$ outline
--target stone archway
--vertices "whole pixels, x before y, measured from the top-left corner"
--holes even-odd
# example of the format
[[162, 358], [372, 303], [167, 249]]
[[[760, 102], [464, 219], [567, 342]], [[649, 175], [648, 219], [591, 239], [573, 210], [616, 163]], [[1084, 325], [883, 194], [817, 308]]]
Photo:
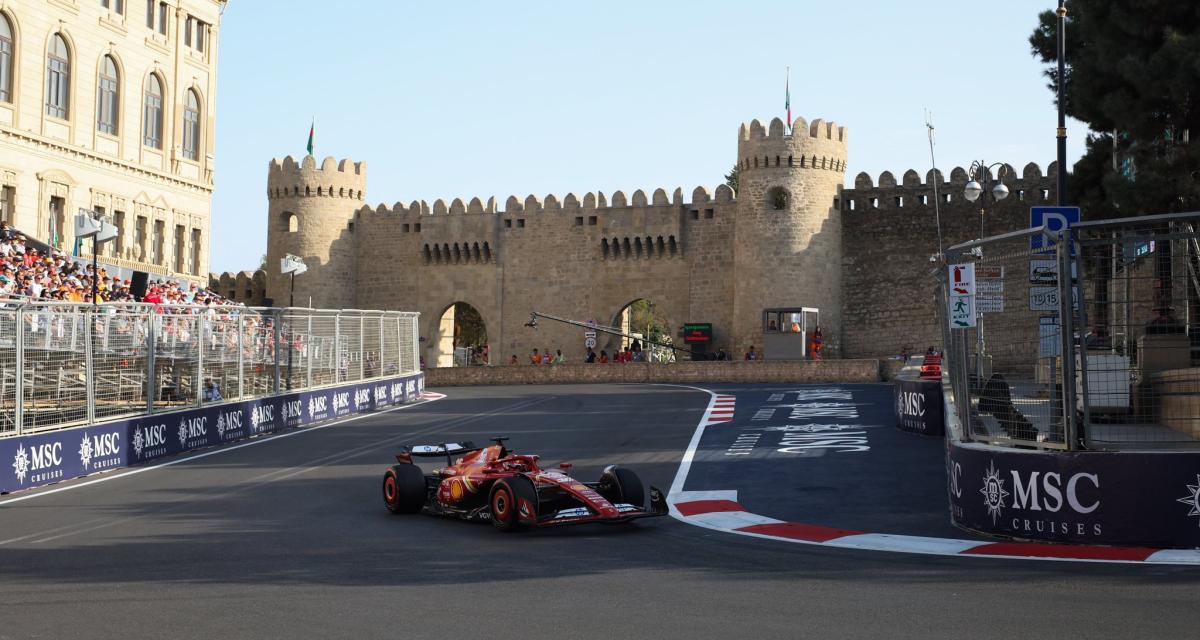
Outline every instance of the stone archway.
[[439, 316], [431, 331], [432, 335], [427, 348], [429, 352], [428, 366], [439, 367], [464, 366], [479, 364], [488, 364], [488, 336], [486, 324], [477, 308], [466, 302], [458, 301], [447, 306]]
[[641, 346], [648, 361], [659, 362], [675, 361], [675, 353], [670, 347], [654, 346], [644, 343], [645, 338], [658, 343], [673, 344], [673, 332], [671, 326], [659, 307], [651, 300], [644, 298], [638, 298], [624, 305], [614, 316], [611, 325], [630, 337], [612, 336], [606, 341], [602, 341], [610, 356], [628, 347]]

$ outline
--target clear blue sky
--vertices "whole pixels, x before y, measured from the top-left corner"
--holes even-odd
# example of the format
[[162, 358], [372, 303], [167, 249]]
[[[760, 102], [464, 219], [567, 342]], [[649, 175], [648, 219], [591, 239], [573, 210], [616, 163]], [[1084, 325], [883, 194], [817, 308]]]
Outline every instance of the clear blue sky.
[[[266, 173], [271, 157], [303, 156], [310, 119], [316, 117], [316, 155], [368, 161], [368, 203], [401, 201], [538, 195], [684, 188], [685, 195], [700, 184], [714, 189], [734, 163], [739, 122], [783, 116], [784, 67], [790, 65], [793, 115], [835, 121], [850, 128], [848, 183], [859, 172], [927, 172], [930, 162], [923, 121], [925, 108], [932, 110], [937, 131], [937, 162], [944, 172], [975, 159], [1045, 166], [1055, 158], [1055, 108], [1044, 77], [1026, 42], [1040, 10], [1053, 7], [1053, 0], [976, 3], [924, 0], [920, 2], [691, 1], [417, 2], [389, 0], [319, 1], [231, 0], [222, 20], [217, 116], [216, 179], [212, 231], [212, 271], [255, 269], [266, 245]], [[1069, 164], [1081, 156], [1086, 129], [1069, 120]]]

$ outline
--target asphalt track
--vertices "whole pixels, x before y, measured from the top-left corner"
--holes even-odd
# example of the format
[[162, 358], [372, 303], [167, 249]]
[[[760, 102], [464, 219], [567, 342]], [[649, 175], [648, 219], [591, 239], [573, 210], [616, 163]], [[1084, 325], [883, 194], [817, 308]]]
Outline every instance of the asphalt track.
[[[790, 544], [711, 531], [665, 517], [618, 528], [595, 525], [523, 534], [500, 534], [487, 525], [386, 513], [379, 498], [379, 476], [400, 443], [509, 435], [513, 449], [541, 454], [544, 462], [573, 461], [575, 476], [589, 480], [611, 461], [633, 467], [647, 483], [668, 488], [708, 401], [707, 393], [662, 386], [617, 385], [442, 389], [444, 400], [177, 459], [176, 464], [144, 471], [125, 471], [0, 498], [0, 638], [433, 638], [525, 638], [545, 635], [564, 638], [932, 638], [1195, 637], [1200, 614], [1194, 605], [1200, 570], [1188, 567], [1057, 563], [890, 554]], [[889, 527], [924, 526], [922, 532], [963, 536], [923, 516], [936, 514], [937, 473], [923, 467], [932, 457], [921, 443], [900, 456], [904, 463], [875, 473], [860, 460], [805, 470], [790, 484], [787, 468], [770, 459], [739, 468], [696, 464], [696, 483], [737, 481], [756, 466], [791, 498], [782, 503], [757, 502], [754, 508], [832, 524], [878, 521]], [[893, 433], [880, 430], [871, 450], [885, 453]], [[724, 387], [725, 392], [772, 393], [761, 387]]]

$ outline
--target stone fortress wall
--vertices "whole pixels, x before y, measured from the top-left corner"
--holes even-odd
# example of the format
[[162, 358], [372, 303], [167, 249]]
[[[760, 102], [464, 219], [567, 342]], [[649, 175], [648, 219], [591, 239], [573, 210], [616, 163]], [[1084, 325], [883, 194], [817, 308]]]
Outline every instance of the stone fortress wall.
[[[582, 330], [543, 321], [536, 330], [524, 326], [532, 310], [609, 325], [625, 306], [642, 297], [655, 303], [654, 313], [671, 328], [687, 322], [712, 322], [714, 345], [739, 355], [751, 345], [762, 346], [762, 311], [769, 308], [819, 307], [829, 357], [878, 357], [941, 342], [934, 318], [928, 256], [937, 250], [930, 184], [910, 170], [899, 183], [886, 171], [877, 182], [860, 173], [853, 189], [843, 188], [848, 132], [830, 122], [797, 119], [789, 129], [781, 119], [743, 124], [738, 132], [739, 189], [696, 187], [687, 199], [682, 189], [603, 193], [510, 197], [502, 205], [494, 198], [367, 206], [365, 162], [285, 158], [271, 162], [268, 175], [268, 273], [223, 274], [212, 281], [219, 292], [252, 303], [262, 294], [279, 307], [289, 304], [288, 280], [278, 274], [279, 259], [288, 252], [304, 257], [310, 271], [295, 280], [294, 305], [341, 308], [416, 309], [422, 313], [420, 331], [429, 364], [448, 327], [439, 320], [454, 302], [468, 302], [480, 312], [486, 325], [493, 363], [505, 363], [512, 354], [524, 363], [531, 348], [561, 350], [574, 362], [583, 358]], [[1053, 178], [1032, 165], [1004, 177], [1014, 195], [989, 215], [989, 234], [1027, 226], [1029, 205], [1052, 202]], [[947, 245], [978, 236], [978, 208], [962, 199], [965, 171], [956, 168], [939, 190], [951, 199], [941, 207]], [[616, 346], [601, 333], [598, 349]]]

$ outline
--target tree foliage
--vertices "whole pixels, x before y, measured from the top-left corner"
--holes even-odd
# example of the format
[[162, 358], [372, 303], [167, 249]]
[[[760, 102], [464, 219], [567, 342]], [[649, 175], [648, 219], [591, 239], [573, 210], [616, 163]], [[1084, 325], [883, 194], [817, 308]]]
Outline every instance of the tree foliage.
[[[1067, 4], [1065, 106], [1068, 114], [1086, 123], [1096, 134], [1089, 137], [1087, 154], [1075, 166], [1074, 176], [1068, 182], [1068, 200], [1102, 208], [1089, 211], [1087, 215], [1114, 214], [1123, 216], [1200, 209], [1200, 146], [1189, 140], [1193, 134], [1200, 135], [1200, 3], [1171, 0], [1073, 0]], [[1057, 18], [1053, 10], [1039, 14], [1039, 25], [1028, 39], [1034, 55], [1050, 65], [1046, 72], [1051, 90], [1057, 90]]]
[[487, 345], [487, 336], [486, 327], [480, 314], [474, 307], [467, 303], [459, 302], [454, 305], [454, 347], [475, 347]]
[[739, 166], [736, 162], [729, 174], [725, 174], [725, 184], [731, 188], [736, 194], [739, 186], [740, 169]]

